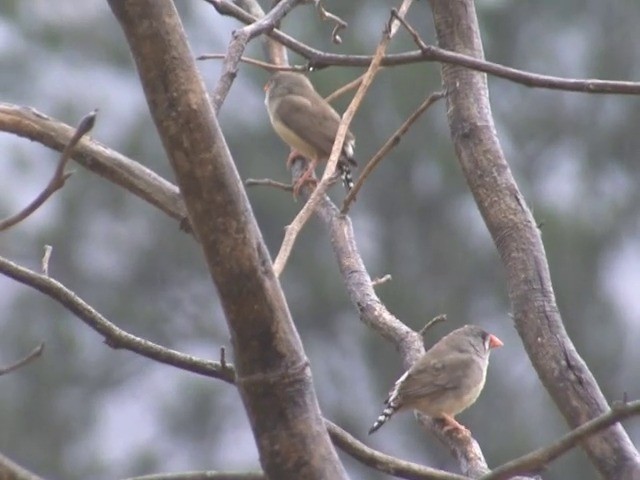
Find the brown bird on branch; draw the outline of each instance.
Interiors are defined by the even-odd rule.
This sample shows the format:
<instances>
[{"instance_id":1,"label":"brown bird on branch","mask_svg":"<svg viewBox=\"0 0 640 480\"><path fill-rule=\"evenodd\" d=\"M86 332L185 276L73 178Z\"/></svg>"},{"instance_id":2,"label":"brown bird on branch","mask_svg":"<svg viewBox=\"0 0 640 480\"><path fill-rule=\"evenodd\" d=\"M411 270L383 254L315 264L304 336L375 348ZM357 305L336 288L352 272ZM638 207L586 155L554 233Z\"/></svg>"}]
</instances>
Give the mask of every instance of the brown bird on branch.
<instances>
[{"instance_id":1,"label":"brown bird on branch","mask_svg":"<svg viewBox=\"0 0 640 480\"><path fill-rule=\"evenodd\" d=\"M317 93L308 78L302 74L291 72L278 72L273 74L265 86L266 97L265 102L272 125L277 134L293 149L287 160L287 167L291 167L292 160L300 153L310 161L309 166L294 185L294 195L298 195L300 188L310 180L315 168L319 162L328 160L336 137L341 118L328 102ZM355 136L348 130L343 144L338 166L345 187L348 191L354 186L350 166L358 166L354 158Z\"/></svg>"},{"instance_id":2,"label":"brown bird on branch","mask_svg":"<svg viewBox=\"0 0 640 480\"><path fill-rule=\"evenodd\" d=\"M455 429L468 434L467 428L455 420L454 416L466 409L476 401L484 387L490 351L504 344L497 337L474 325L467 325L450 333L441 339L430 349L403 375L398 379L385 402L385 408L369 431L371 435L388 421L395 412L402 410L415 409L433 418L443 419L446 424L444 431Z\"/></svg>"}]
</instances>

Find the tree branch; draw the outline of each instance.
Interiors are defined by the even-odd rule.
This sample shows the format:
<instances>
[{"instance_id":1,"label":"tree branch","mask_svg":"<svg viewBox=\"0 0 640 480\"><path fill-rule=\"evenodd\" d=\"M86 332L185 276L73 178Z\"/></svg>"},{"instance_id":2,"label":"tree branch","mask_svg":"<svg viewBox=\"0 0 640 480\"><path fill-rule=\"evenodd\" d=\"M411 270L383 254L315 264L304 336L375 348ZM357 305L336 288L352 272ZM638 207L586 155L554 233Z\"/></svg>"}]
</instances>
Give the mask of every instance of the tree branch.
<instances>
[{"instance_id":1,"label":"tree branch","mask_svg":"<svg viewBox=\"0 0 640 480\"><path fill-rule=\"evenodd\" d=\"M0 479L5 480L44 480L42 478L27 470L0 453Z\"/></svg>"},{"instance_id":2,"label":"tree branch","mask_svg":"<svg viewBox=\"0 0 640 480\"><path fill-rule=\"evenodd\" d=\"M128 191L159 209L170 217L180 221L185 220L187 213L177 187L142 165L130 159L92 139L86 138L71 152L71 157L82 166ZM74 133L75 129L34 109L0 102L0 131L5 131L37 142L61 152L69 143Z\"/></svg>"},{"instance_id":3,"label":"tree branch","mask_svg":"<svg viewBox=\"0 0 640 480\"><path fill-rule=\"evenodd\" d=\"M283 0L276 4L274 8L262 18L256 20L251 24L233 32L232 37L223 62L223 67L221 76L216 86L212 97L214 109L216 113L219 111L230 89L237 74L238 66L248 42L260 34L273 30L278 23L296 6L303 0ZM217 0L213 0L213 3L217 3Z\"/></svg>"},{"instance_id":4,"label":"tree branch","mask_svg":"<svg viewBox=\"0 0 640 480\"><path fill-rule=\"evenodd\" d=\"M640 401L635 401L626 404L616 405L608 412L595 419L589 421L570 432L550 445L536 450L504 464L484 476L479 480L506 480L517 474L532 473L540 471L549 463L577 446L581 442L590 436L616 423L632 416L640 414Z\"/></svg>"},{"instance_id":5,"label":"tree branch","mask_svg":"<svg viewBox=\"0 0 640 480\"><path fill-rule=\"evenodd\" d=\"M401 478L413 480L468 480L468 477L446 472L395 458L370 448L330 421L325 419L325 424L334 444L351 456L362 463L376 470Z\"/></svg>"},{"instance_id":6,"label":"tree branch","mask_svg":"<svg viewBox=\"0 0 640 480\"><path fill-rule=\"evenodd\" d=\"M70 311L86 324L105 338L105 343L115 349L125 349L150 359L185 370L202 375L222 380L228 383L234 383L235 375L233 367L228 365L224 369L219 363L205 360L169 349L135 336L119 328L110 322L73 292L55 280L22 267L0 256L0 273L37 290L55 300Z\"/></svg>"},{"instance_id":7,"label":"tree branch","mask_svg":"<svg viewBox=\"0 0 640 480\"><path fill-rule=\"evenodd\" d=\"M238 389L250 422L264 472L270 478L328 478L339 480L347 477L325 429L313 386L311 372L298 334L293 323L280 285L273 272L271 261L232 158L193 58L174 3L169 0L109 0L109 4L124 31L154 121L175 174L189 214L190 223L198 240L212 279L215 284L230 332L233 347Z\"/></svg>"},{"instance_id":8,"label":"tree branch","mask_svg":"<svg viewBox=\"0 0 640 480\"><path fill-rule=\"evenodd\" d=\"M200 472L188 472L176 473L156 474L146 475L129 478L125 480L268 480L266 476L260 472L228 472L206 471Z\"/></svg>"},{"instance_id":9,"label":"tree branch","mask_svg":"<svg viewBox=\"0 0 640 480\"><path fill-rule=\"evenodd\" d=\"M439 91L428 96L425 100L389 138L385 143L366 165L355 184L352 190L348 193L343 202L341 213L344 214L348 213L350 206L355 199L357 194L370 174L391 150L398 145L401 139L420 116L432 105L445 96L445 91Z\"/></svg>"},{"instance_id":10,"label":"tree branch","mask_svg":"<svg viewBox=\"0 0 640 480\"><path fill-rule=\"evenodd\" d=\"M537 373L570 426L575 427L606 412L608 405L595 379L575 349L565 330L556 303L543 244L534 218L512 175L498 140L489 102L486 75L445 64L442 68L443 83L447 91L447 115L455 150L464 175L505 267L514 323ZM448 50L464 52L479 59L484 55L473 0L448 1L444 0L430 0L439 45ZM640 457L621 425L616 425L583 441L583 445L591 461L605 478L640 478Z\"/></svg>"},{"instance_id":11,"label":"tree branch","mask_svg":"<svg viewBox=\"0 0 640 480\"><path fill-rule=\"evenodd\" d=\"M436 46L426 45L424 49L404 53L387 55L382 58L381 66L405 65L426 62L435 62L463 66L470 69L482 72L530 87L595 94L611 94L640 95L640 82L620 81L593 79L572 79L533 73L505 66ZM320 69L332 66L368 67L374 57L367 55L351 55L327 53L310 47L275 29L267 35L307 59L307 68ZM256 19L238 7L222 0L216 0L218 13L236 18L244 23L251 23ZM212 0L204 0L212 4Z\"/></svg>"},{"instance_id":12,"label":"tree branch","mask_svg":"<svg viewBox=\"0 0 640 480\"><path fill-rule=\"evenodd\" d=\"M67 180L72 174L72 172L65 172L65 168L73 150L82 137L92 129L95 123L95 118L98 110L94 110L84 117L81 120L69 142L63 150L52 178L42 192L26 207L15 215L4 220L0 221L0 232L9 228L23 220L33 213L41 206L58 190L62 188Z\"/></svg>"},{"instance_id":13,"label":"tree branch","mask_svg":"<svg viewBox=\"0 0 640 480\"><path fill-rule=\"evenodd\" d=\"M16 370L27 364L31 362L42 355L45 345L43 341L42 343L34 349L28 354L25 357L14 363L5 367L0 367L0 376L1 376Z\"/></svg>"}]
</instances>

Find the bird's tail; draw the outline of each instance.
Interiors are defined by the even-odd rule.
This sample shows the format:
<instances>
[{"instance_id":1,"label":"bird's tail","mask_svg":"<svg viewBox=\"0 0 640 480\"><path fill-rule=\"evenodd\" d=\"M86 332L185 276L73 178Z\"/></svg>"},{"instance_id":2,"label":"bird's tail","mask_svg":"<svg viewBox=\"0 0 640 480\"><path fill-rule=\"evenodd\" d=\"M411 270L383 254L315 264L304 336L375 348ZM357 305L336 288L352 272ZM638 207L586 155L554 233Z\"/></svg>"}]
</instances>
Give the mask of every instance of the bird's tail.
<instances>
[{"instance_id":1,"label":"bird's tail","mask_svg":"<svg viewBox=\"0 0 640 480\"><path fill-rule=\"evenodd\" d=\"M338 167L340 171L342 181L348 193L353 188L354 184L351 168L347 162L339 162Z\"/></svg>"},{"instance_id":2,"label":"bird's tail","mask_svg":"<svg viewBox=\"0 0 640 480\"><path fill-rule=\"evenodd\" d=\"M376 431L384 425L398 409L399 407L398 405L391 402L388 402L386 407L379 416L373 425L370 429L368 433L370 435Z\"/></svg>"}]
</instances>

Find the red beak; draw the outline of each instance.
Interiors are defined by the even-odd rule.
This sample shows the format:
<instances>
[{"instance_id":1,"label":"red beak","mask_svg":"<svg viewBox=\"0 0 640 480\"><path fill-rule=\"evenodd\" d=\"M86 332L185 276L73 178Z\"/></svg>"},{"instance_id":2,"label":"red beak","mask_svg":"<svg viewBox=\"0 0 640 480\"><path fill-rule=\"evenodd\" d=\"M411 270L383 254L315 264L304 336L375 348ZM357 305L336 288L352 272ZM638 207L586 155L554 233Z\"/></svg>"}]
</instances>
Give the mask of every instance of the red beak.
<instances>
[{"instance_id":1,"label":"red beak","mask_svg":"<svg viewBox=\"0 0 640 480\"><path fill-rule=\"evenodd\" d=\"M504 345L502 341L497 337L494 335L490 334L489 337L489 348L495 348L500 347Z\"/></svg>"}]
</instances>

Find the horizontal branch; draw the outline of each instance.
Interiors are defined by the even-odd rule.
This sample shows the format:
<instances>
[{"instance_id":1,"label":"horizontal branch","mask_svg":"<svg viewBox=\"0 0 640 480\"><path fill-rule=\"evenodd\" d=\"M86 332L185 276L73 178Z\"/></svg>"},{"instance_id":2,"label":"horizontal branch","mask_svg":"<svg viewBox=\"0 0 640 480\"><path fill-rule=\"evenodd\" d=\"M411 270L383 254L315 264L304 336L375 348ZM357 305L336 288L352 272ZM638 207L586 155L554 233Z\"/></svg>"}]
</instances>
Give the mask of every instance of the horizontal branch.
<instances>
[{"instance_id":1,"label":"horizontal branch","mask_svg":"<svg viewBox=\"0 0 640 480\"><path fill-rule=\"evenodd\" d=\"M109 321L73 292L55 280L22 267L0 256L0 272L6 276L35 289L48 296L62 305L74 314L86 324L105 338L105 343L115 349L126 349L153 360L198 374L222 380L228 383L234 383L235 373L231 365L205 360L173 350L135 336L121 329Z\"/></svg>"},{"instance_id":2,"label":"horizontal branch","mask_svg":"<svg viewBox=\"0 0 640 480\"><path fill-rule=\"evenodd\" d=\"M403 53L385 55L380 62L382 66L406 65L424 62L438 62L461 66L496 76L530 87L587 93L610 94L625 94L636 95L640 94L640 82L619 81L594 79L573 79L532 73L450 51L432 45L425 45L422 49ZM373 59L371 55L356 55L334 54L321 51L311 47L275 29L267 34L272 38L308 60L308 67L316 70L332 66L368 67ZM216 1L219 5L218 11L223 14L231 16L244 23L252 23L256 19L234 5L226 1Z\"/></svg>"},{"instance_id":3,"label":"horizontal branch","mask_svg":"<svg viewBox=\"0 0 640 480\"><path fill-rule=\"evenodd\" d=\"M549 463L577 446L584 439L626 418L640 414L640 399L626 404L614 405L610 411L576 428L549 446L538 449L530 453L506 463L484 476L479 480L506 480L517 474L525 474L538 472Z\"/></svg>"},{"instance_id":4,"label":"horizontal branch","mask_svg":"<svg viewBox=\"0 0 640 480\"><path fill-rule=\"evenodd\" d=\"M261 472L229 472L207 471L202 471L200 472L193 472L171 473L146 475L129 478L125 480L268 480L266 476Z\"/></svg>"},{"instance_id":5,"label":"horizontal branch","mask_svg":"<svg viewBox=\"0 0 640 480\"><path fill-rule=\"evenodd\" d=\"M5 367L0 367L0 376L1 376L16 370L27 364L31 362L42 355L45 345L43 341L34 349L31 352L21 359L17 361L12 364ZM0 479L2 479L1 475Z\"/></svg>"}]
</instances>

